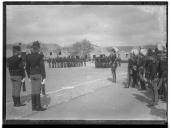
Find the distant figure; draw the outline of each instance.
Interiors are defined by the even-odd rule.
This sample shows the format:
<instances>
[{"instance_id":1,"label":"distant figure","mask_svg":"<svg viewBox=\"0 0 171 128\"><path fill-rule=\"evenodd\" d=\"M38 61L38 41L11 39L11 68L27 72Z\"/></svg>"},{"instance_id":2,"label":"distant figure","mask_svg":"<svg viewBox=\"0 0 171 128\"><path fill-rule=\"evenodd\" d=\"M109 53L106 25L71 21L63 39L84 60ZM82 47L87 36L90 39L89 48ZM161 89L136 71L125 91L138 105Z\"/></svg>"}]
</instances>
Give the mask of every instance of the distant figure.
<instances>
[{"instance_id":1,"label":"distant figure","mask_svg":"<svg viewBox=\"0 0 171 128\"><path fill-rule=\"evenodd\" d=\"M120 54L118 54L118 59L117 57L118 62L118 65L121 66L121 59Z\"/></svg>"},{"instance_id":2,"label":"distant figure","mask_svg":"<svg viewBox=\"0 0 171 128\"><path fill-rule=\"evenodd\" d=\"M112 74L113 80L113 82L117 83L116 82L116 74L117 62L117 58L115 49L112 49L112 53L110 55L110 62Z\"/></svg>"}]
</instances>

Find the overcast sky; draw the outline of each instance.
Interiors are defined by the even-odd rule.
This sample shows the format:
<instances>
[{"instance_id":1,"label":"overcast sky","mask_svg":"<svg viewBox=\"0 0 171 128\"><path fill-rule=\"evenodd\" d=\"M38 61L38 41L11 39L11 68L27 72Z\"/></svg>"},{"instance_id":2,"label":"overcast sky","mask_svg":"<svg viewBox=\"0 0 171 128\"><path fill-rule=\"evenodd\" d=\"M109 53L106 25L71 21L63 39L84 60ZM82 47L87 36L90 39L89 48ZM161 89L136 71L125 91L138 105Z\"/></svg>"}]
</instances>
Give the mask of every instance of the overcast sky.
<instances>
[{"instance_id":1,"label":"overcast sky","mask_svg":"<svg viewBox=\"0 0 171 128\"><path fill-rule=\"evenodd\" d=\"M39 40L45 43L56 43L62 46L66 46L81 40L85 38L91 41L91 43L101 46L131 45L154 44L159 41L163 40L161 25L161 21L159 21L159 16L158 9L155 11L145 11L138 6L128 5L24 5L26 6L20 5L15 6L13 5L7 5L7 43L13 43L18 42L27 43L31 42L35 40Z\"/></svg>"}]
</instances>

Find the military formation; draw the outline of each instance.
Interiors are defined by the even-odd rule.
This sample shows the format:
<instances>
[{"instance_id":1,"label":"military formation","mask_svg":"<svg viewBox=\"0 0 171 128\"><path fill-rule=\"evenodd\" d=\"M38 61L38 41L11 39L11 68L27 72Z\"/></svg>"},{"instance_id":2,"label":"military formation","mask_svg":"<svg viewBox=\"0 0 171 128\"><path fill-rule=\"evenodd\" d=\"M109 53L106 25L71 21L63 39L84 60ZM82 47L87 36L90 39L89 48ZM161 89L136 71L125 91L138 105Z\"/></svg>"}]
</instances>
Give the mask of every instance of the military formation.
<instances>
[{"instance_id":1,"label":"military formation","mask_svg":"<svg viewBox=\"0 0 171 128\"><path fill-rule=\"evenodd\" d=\"M21 50L21 46L17 45L13 46L13 56L7 59L7 65L9 69L10 77L12 84L12 96L15 108L26 105L26 104L21 103L20 97L21 89L25 87L25 79L27 75L31 85L31 91L32 111L43 111L47 109L41 106L40 98L40 94L46 95L45 90L45 81L46 77L45 64L44 56L42 52L40 52L40 45L39 41L34 41L30 50L31 52L23 56ZM163 50L156 48L155 50L149 49L145 51L145 49L141 49L137 52L134 51L130 53L130 58L128 61L128 83L126 87L127 88L131 87L143 90L152 89L152 102L149 104L153 106L157 104L160 98L165 101L167 101L168 79L168 67L167 48ZM111 68L112 75L113 79L113 82L116 82L116 71L117 67L121 65L121 58L117 55L115 50L112 48L112 53L108 56L95 57L95 68ZM86 66L86 59L81 58L77 57L73 57L69 56L70 57L63 57L49 58L46 60L50 68L56 68L77 67ZM22 90L26 91L25 89Z\"/></svg>"},{"instance_id":2,"label":"military formation","mask_svg":"<svg viewBox=\"0 0 171 128\"><path fill-rule=\"evenodd\" d=\"M98 68L111 68L111 56L110 55L108 56L104 56L96 57L95 60L95 67ZM120 56L117 56L116 60L117 59L118 66L121 66L121 60Z\"/></svg>"},{"instance_id":3,"label":"military formation","mask_svg":"<svg viewBox=\"0 0 171 128\"><path fill-rule=\"evenodd\" d=\"M160 98L161 99L164 101L167 101L168 75L168 64L167 53L166 49L164 50L158 50L157 46L155 50L150 49L146 50L146 53L142 51L145 49L141 49L138 54L135 54L134 52L130 54L130 58L128 61L128 85L125 87L129 88L130 86L141 90L145 90L150 89L152 93L152 100L150 104L148 105L152 106L157 105Z\"/></svg>"},{"instance_id":4,"label":"military formation","mask_svg":"<svg viewBox=\"0 0 171 128\"><path fill-rule=\"evenodd\" d=\"M21 48L19 45L13 46L13 56L8 58L7 61L7 65L9 68L10 77L12 84L12 96L14 104L14 107L18 107L26 105L26 104L21 103L20 97L21 89L25 82L26 73L31 85L31 92L32 110L35 111L43 111L47 109L45 107L44 109L41 105L40 95L42 90L44 93L44 88L41 87L44 85L45 85L46 73L45 71L44 56L40 51L40 44L38 41L34 41L32 46L31 49L32 52L26 55L24 60L21 53Z\"/></svg>"},{"instance_id":5,"label":"military formation","mask_svg":"<svg viewBox=\"0 0 171 128\"><path fill-rule=\"evenodd\" d=\"M76 56L70 56L66 57L62 57L48 58L47 61L50 69L51 68L60 68L75 67L81 67L86 66L86 59L82 58L81 58L78 56L74 57Z\"/></svg>"}]
</instances>

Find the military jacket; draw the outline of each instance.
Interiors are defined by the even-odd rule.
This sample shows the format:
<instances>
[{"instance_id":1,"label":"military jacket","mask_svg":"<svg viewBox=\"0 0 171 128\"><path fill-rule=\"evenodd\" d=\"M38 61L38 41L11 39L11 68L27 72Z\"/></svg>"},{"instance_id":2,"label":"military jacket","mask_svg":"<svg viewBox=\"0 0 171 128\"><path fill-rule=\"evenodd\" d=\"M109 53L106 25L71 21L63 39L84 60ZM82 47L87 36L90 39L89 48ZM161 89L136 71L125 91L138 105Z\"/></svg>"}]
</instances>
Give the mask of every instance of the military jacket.
<instances>
[{"instance_id":1,"label":"military jacket","mask_svg":"<svg viewBox=\"0 0 171 128\"><path fill-rule=\"evenodd\" d=\"M37 53L34 53L27 55L26 60L26 69L28 77L30 78L30 75L39 74L41 74L43 79L46 78L45 67L43 57L45 57L41 54Z\"/></svg>"},{"instance_id":2,"label":"military jacket","mask_svg":"<svg viewBox=\"0 0 171 128\"><path fill-rule=\"evenodd\" d=\"M11 76L16 76L14 75L18 76L22 76L23 79L25 76L24 66L22 58L15 55L16 56L9 57L7 60L7 64L9 68L9 71Z\"/></svg>"}]
</instances>

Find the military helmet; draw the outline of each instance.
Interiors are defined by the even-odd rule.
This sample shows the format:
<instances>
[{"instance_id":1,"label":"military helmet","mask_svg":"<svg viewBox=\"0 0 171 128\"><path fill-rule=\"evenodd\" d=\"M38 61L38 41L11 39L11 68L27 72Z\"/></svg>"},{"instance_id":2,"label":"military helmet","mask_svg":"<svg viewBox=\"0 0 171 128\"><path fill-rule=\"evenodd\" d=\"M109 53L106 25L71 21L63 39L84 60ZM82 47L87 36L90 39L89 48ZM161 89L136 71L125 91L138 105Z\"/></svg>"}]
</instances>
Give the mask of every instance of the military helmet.
<instances>
[{"instance_id":1,"label":"military helmet","mask_svg":"<svg viewBox=\"0 0 171 128\"><path fill-rule=\"evenodd\" d=\"M21 51L21 47L18 45L14 45L13 48L13 52L20 52Z\"/></svg>"},{"instance_id":2,"label":"military helmet","mask_svg":"<svg viewBox=\"0 0 171 128\"><path fill-rule=\"evenodd\" d=\"M32 48L37 49L41 48L40 47L40 45L39 41L34 41L32 47Z\"/></svg>"}]
</instances>

